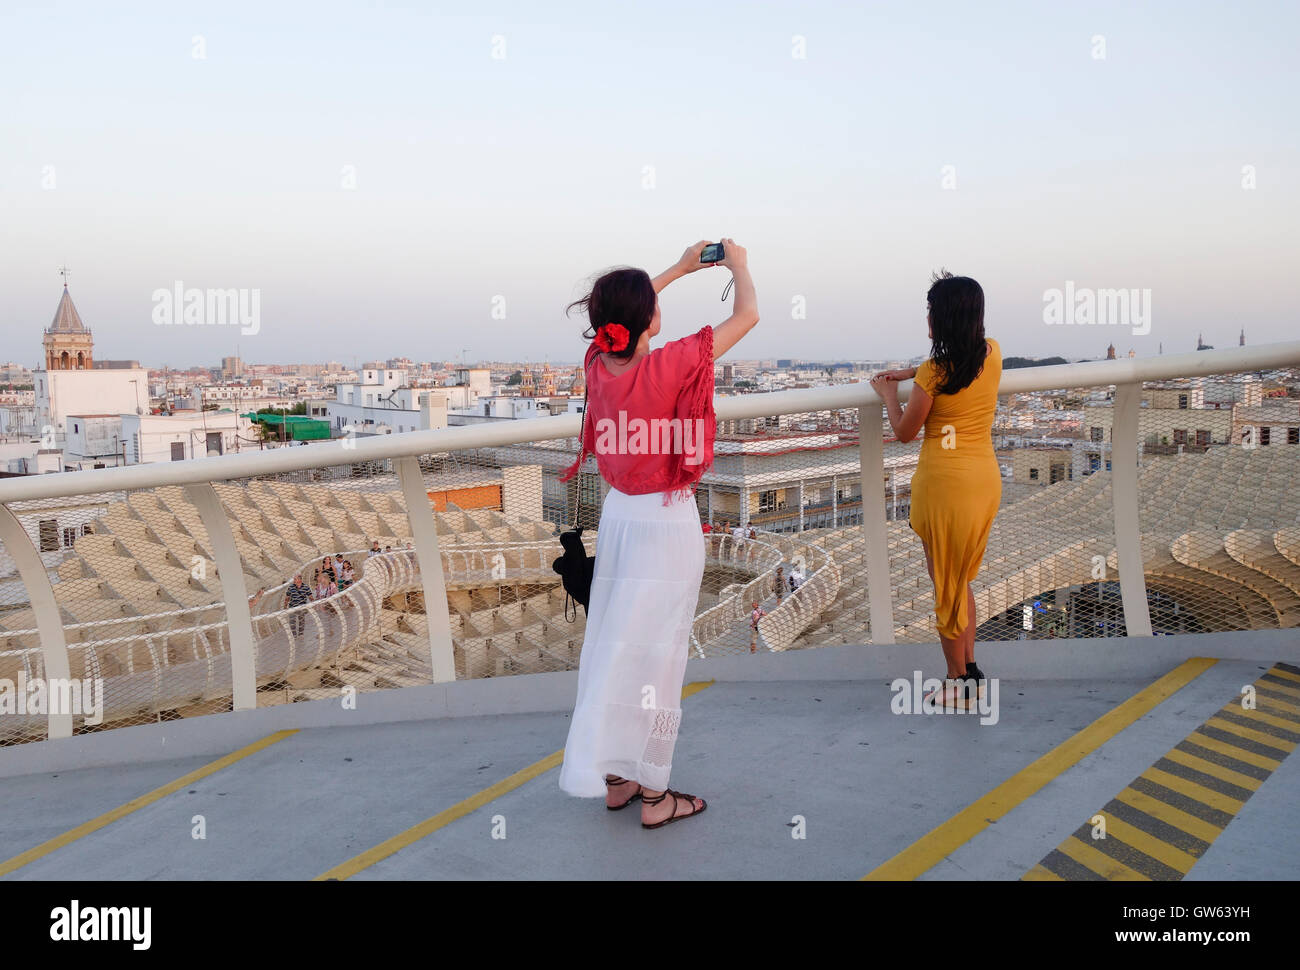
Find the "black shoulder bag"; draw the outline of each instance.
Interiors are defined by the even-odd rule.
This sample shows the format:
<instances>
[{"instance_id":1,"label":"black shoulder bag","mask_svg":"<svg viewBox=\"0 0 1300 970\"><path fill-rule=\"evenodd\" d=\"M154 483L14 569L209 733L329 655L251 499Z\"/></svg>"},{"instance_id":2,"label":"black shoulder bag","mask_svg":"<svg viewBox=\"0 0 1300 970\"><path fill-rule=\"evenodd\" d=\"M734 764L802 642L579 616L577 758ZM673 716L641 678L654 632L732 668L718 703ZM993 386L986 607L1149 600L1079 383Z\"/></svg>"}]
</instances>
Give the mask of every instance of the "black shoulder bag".
<instances>
[{"instance_id":1,"label":"black shoulder bag","mask_svg":"<svg viewBox=\"0 0 1300 970\"><path fill-rule=\"evenodd\" d=\"M561 533L559 538L564 553L554 560L552 569L561 577L562 586L566 592L565 613L566 620L573 623L576 619L576 605L572 606L573 616L569 616L572 601L581 604L585 614L588 608L592 579L594 572L594 558L587 555L581 536L584 528L577 526L577 513L580 502L582 469L580 464L577 474L578 483L574 502L573 529ZM584 442L587 411L586 374L584 370L584 396L583 419L579 437L579 451L581 456Z\"/></svg>"}]
</instances>

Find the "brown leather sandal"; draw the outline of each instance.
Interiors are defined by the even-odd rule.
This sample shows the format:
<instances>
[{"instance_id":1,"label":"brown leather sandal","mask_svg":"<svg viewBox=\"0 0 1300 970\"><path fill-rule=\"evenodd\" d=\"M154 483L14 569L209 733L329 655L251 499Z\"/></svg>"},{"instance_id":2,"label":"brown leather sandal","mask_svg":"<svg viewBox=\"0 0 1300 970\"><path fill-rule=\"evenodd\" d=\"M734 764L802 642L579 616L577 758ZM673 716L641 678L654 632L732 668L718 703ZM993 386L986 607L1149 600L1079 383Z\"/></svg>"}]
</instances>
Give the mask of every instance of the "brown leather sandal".
<instances>
[{"instance_id":1,"label":"brown leather sandal","mask_svg":"<svg viewBox=\"0 0 1300 970\"><path fill-rule=\"evenodd\" d=\"M674 801L673 810L669 817L659 822L651 824L642 822L642 827L648 829L655 829L679 820L687 819L703 812L707 807L707 803L702 798L700 807L682 815L677 815L676 810L679 798L688 801L693 805L696 796L669 789L656 797L642 797L643 805L656 805L662 802L667 796L671 795Z\"/></svg>"},{"instance_id":2,"label":"brown leather sandal","mask_svg":"<svg viewBox=\"0 0 1300 970\"><path fill-rule=\"evenodd\" d=\"M606 808L611 811L618 811L623 809L635 801L642 798L641 790L638 783L638 791L630 797L623 803L617 806L611 806L607 804ZM637 784L629 779L620 779L617 781L611 781L608 777L604 780L608 788L615 787L630 783Z\"/></svg>"}]
</instances>

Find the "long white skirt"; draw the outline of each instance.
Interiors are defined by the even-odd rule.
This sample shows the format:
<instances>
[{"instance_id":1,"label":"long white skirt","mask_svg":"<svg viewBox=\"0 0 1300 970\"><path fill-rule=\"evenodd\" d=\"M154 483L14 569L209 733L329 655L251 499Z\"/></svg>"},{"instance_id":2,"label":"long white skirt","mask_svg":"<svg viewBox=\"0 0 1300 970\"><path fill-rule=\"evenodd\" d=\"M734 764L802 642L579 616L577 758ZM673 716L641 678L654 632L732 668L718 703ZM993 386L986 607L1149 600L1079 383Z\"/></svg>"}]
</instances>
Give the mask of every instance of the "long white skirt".
<instances>
[{"instance_id":1,"label":"long white skirt","mask_svg":"<svg viewBox=\"0 0 1300 970\"><path fill-rule=\"evenodd\" d=\"M579 671L577 697L559 779L561 789L575 796L594 797L604 795L606 774L632 779L651 790L666 790L681 717L680 703L692 625L705 564L704 539L694 498L676 500L664 507L662 492L632 496L611 488L604 501L598 529L594 573Z\"/></svg>"}]
</instances>

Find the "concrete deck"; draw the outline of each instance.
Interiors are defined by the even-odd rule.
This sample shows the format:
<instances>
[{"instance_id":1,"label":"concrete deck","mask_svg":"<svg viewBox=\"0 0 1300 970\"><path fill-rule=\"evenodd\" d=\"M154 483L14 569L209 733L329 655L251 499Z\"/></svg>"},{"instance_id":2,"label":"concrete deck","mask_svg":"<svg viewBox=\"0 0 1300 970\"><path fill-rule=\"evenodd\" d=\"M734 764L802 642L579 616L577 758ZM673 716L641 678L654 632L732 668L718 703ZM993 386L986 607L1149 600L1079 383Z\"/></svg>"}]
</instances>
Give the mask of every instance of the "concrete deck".
<instances>
[{"instance_id":1,"label":"concrete deck","mask_svg":"<svg viewBox=\"0 0 1300 970\"><path fill-rule=\"evenodd\" d=\"M915 875L923 879L1019 879L1134 780L1280 660L1300 667L1300 637L1293 630L1194 637L979 644L980 665L999 680L998 722L983 724L977 714L894 714L889 682L939 670L938 646L841 647L691 662L687 682L714 681L685 700L672 784L709 800L705 815L655 832L640 829L638 809L608 813L600 800L578 800L559 792L554 766L499 794L486 790L563 748L576 684L575 673L512 677L361 695L357 711L322 701L124 729L0 750L0 864L51 840L62 840L7 874L8 879L312 879L458 804L461 814L351 876L360 879L857 879L867 874L1141 691L1191 657L1221 658L1164 700ZM1291 755L1270 771L1185 876L1190 879L1300 879L1300 756ZM285 728L298 731L76 839L66 833L234 750ZM192 838L195 816L204 816L206 839Z\"/></svg>"}]
</instances>

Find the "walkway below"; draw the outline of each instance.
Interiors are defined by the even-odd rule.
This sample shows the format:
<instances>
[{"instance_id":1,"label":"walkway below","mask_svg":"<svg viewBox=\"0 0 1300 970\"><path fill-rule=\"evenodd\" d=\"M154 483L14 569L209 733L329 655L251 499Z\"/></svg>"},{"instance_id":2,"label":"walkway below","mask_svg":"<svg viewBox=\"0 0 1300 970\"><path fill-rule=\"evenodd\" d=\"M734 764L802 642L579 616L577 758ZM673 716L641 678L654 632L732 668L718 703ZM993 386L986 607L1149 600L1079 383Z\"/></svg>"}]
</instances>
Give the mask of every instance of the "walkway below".
<instances>
[{"instance_id":1,"label":"walkway below","mask_svg":"<svg viewBox=\"0 0 1300 970\"><path fill-rule=\"evenodd\" d=\"M564 746L569 720L565 702L532 712L346 724L294 727L252 752L230 743L242 755L157 797L132 802L215 761L212 752L113 764L112 751L129 749L129 732L174 730L175 722L96 735L98 765L7 777L0 785L0 873L11 879L312 879L334 871L356 879L858 879L877 871L892 878L1017 880L1034 870L1104 808L1197 732L1206 762L1183 760L1188 813L1151 804L1110 824L1104 852L1084 844L1080 857L1130 858L1127 878L1141 878L1154 857L1189 879L1300 879L1300 756L1286 757L1300 733L1300 644L1294 636L1272 634L980 645L981 666L999 678L996 715L893 713L891 680L935 672L938 647L848 647L691 663L687 681L707 683L686 700L672 783L709 801L703 816L653 832L640 829L638 809L607 813L601 800L572 799L557 788L558 770L544 761ZM576 674L510 678L437 687L451 692L505 690L524 697L531 680L571 702ZM1220 712L1249 685L1262 685L1255 708L1225 722ZM332 700L252 712L270 723ZM1230 782L1250 786L1247 797L1222 801ZM1126 877L1099 864L1079 878ZM1210 829L1195 804L1220 810ZM407 832L394 851L369 851ZM1147 820L1156 816L1186 825L1163 829ZM77 828L117 809L105 824ZM3 770L16 749L0 749ZM247 713L197 719L232 721Z\"/></svg>"}]
</instances>

